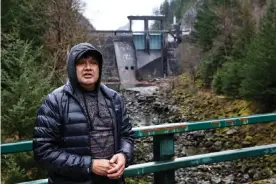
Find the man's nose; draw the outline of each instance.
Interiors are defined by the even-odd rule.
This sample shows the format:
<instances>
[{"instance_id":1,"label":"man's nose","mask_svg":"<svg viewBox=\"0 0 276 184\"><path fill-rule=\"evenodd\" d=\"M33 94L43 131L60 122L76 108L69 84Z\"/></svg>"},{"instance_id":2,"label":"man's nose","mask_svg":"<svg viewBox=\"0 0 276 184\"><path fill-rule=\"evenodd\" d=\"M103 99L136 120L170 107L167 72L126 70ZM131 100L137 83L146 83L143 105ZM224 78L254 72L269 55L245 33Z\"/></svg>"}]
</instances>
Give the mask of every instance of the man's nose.
<instances>
[{"instance_id":1,"label":"man's nose","mask_svg":"<svg viewBox=\"0 0 276 184\"><path fill-rule=\"evenodd\" d=\"M87 61L85 63L85 69L91 69L92 67L91 63Z\"/></svg>"}]
</instances>

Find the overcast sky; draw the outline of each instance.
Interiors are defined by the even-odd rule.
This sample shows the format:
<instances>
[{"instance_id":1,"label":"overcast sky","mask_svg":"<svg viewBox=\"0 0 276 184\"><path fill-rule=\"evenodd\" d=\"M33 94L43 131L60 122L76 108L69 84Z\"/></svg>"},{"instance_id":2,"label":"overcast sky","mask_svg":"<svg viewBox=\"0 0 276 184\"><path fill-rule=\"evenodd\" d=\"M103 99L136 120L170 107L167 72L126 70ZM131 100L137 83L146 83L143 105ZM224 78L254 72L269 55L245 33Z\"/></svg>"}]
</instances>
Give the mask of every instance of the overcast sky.
<instances>
[{"instance_id":1,"label":"overcast sky","mask_svg":"<svg viewBox=\"0 0 276 184\"><path fill-rule=\"evenodd\" d=\"M90 21L97 30L115 30L122 26L126 25L128 22L127 16L132 15L152 15L153 9L158 8L164 0L82 0L86 5L83 13L86 18ZM133 24L133 30L142 30L143 26L142 22L136 20Z\"/></svg>"}]
</instances>

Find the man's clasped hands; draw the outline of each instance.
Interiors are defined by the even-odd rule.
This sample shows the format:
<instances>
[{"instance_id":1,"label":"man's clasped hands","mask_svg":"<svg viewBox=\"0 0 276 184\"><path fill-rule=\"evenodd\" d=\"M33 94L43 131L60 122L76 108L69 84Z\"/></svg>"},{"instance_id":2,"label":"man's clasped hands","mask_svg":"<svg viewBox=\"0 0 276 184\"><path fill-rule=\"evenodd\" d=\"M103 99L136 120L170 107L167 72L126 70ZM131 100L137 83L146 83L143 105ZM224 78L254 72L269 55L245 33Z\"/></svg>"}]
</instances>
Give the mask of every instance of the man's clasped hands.
<instances>
[{"instance_id":1,"label":"man's clasped hands","mask_svg":"<svg viewBox=\"0 0 276 184\"><path fill-rule=\"evenodd\" d=\"M125 164L126 162L125 157L123 153L117 153L119 154L115 154L110 160L106 159L94 159L93 161L92 170L95 174L103 176L106 176L111 179L119 179L122 175L125 169Z\"/></svg>"}]
</instances>

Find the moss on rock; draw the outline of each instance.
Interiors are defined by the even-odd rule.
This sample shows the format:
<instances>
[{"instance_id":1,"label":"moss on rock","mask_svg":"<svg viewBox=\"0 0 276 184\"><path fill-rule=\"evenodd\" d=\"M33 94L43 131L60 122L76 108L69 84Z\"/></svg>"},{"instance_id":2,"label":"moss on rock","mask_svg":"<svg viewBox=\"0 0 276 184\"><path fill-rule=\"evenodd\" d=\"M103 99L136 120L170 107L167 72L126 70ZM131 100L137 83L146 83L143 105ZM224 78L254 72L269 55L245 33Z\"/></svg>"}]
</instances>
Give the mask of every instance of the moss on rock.
<instances>
[{"instance_id":1,"label":"moss on rock","mask_svg":"<svg viewBox=\"0 0 276 184\"><path fill-rule=\"evenodd\" d=\"M187 85L189 79L186 75L185 77L180 77L180 85L171 92L174 100L181 108L181 112L190 122L195 121L215 119L233 117L246 116L261 113L263 108L262 105L252 101L248 101L241 99L232 99L225 96L219 96L206 89L200 89L194 86ZM276 122L264 123L239 127L216 129L215 134L212 134L212 142L221 141L223 146L222 146L221 150L237 149L251 146L271 144L276 143ZM276 155L268 155L270 156L259 157L251 159L244 159L240 162L247 168L262 168L258 175L252 176L253 179L262 179L275 177L276 173ZM194 88L193 92L190 91ZM257 182L253 183L257 184Z\"/></svg>"}]
</instances>

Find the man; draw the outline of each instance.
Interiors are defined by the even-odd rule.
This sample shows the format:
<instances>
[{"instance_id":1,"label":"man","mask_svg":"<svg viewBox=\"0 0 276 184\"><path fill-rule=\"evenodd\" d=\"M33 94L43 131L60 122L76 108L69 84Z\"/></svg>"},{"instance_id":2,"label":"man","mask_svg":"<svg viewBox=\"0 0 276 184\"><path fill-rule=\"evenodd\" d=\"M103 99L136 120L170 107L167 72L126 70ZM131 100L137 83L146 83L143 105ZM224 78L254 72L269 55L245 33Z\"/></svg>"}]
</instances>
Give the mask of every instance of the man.
<instances>
[{"instance_id":1,"label":"man","mask_svg":"<svg viewBox=\"0 0 276 184\"><path fill-rule=\"evenodd\" d=\"M67 62L67 69L69 81L63 86L53 91L47 96L38 110L34 132L33 149L35 160L48 168L49 175L48 182L50 183L75 184L79 183L84 184L115 184L124 183L124 179L122 175L126 167L132 162L133 158L134 135L132 129L122 98L114 91L101 83L101 78L103 59L102 54L89 43L81 43L71 48Z\"/></svg>"}]
</instances>

